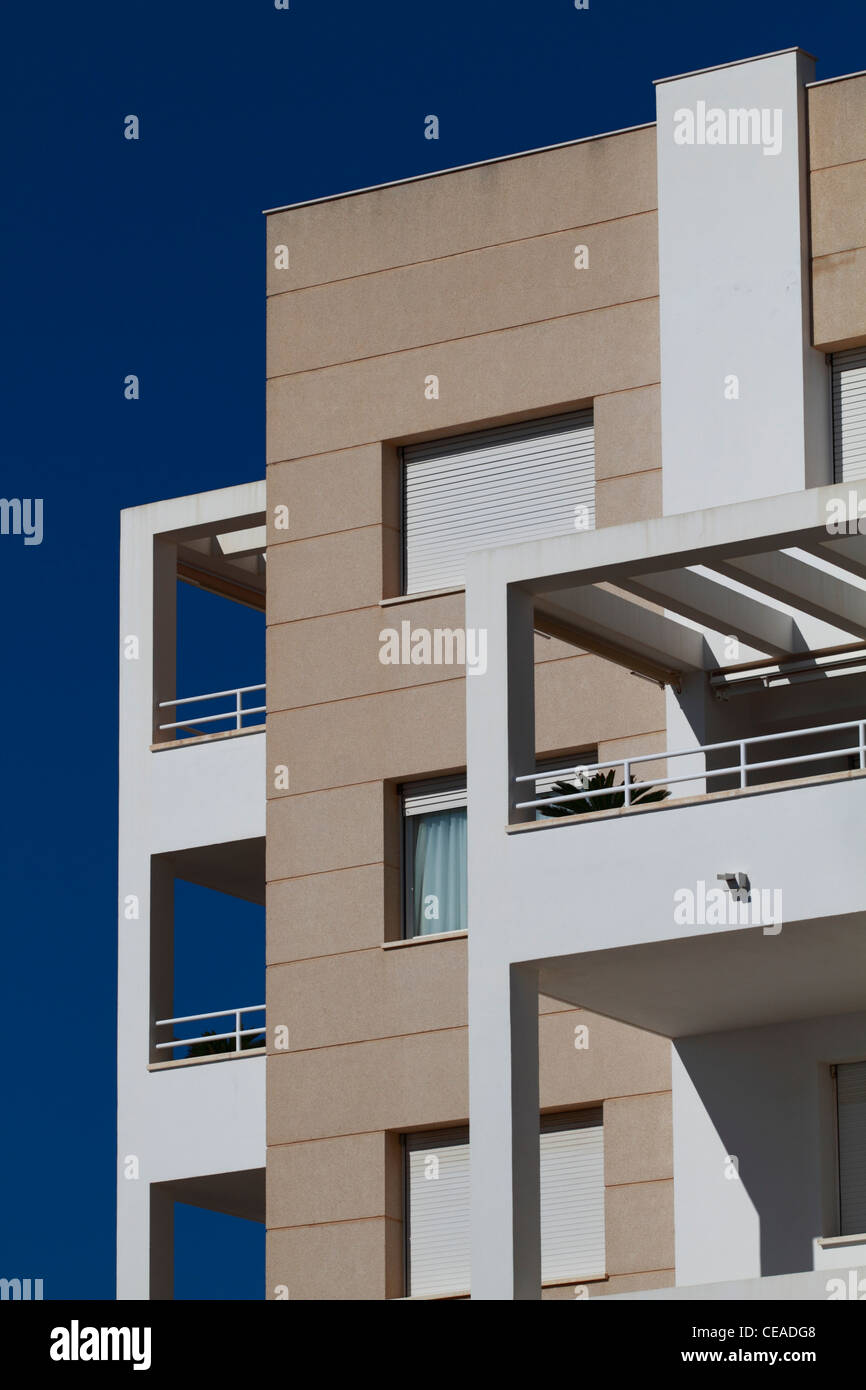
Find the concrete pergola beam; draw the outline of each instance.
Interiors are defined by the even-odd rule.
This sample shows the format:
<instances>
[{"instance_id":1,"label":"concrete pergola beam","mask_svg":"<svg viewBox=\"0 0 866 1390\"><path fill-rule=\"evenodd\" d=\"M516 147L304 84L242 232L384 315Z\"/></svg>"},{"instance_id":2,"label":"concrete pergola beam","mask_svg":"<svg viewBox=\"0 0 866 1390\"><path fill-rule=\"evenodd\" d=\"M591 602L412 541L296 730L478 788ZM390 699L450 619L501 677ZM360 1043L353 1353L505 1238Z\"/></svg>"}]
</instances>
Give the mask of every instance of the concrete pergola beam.
<instances>
[{"instance_id":1,"label":"concrete pergola beam","mask_svg":"<svg viewBox=\"0 0 866 1390\"><path fill-rule=\"evenodd\" d=\"M866 638L866 592L827 572L781 551L719 559L710 564L718 572L758 590L772 600L788 604L817 619L843 629L857 637Z\"/></svg>"}]
</instances>

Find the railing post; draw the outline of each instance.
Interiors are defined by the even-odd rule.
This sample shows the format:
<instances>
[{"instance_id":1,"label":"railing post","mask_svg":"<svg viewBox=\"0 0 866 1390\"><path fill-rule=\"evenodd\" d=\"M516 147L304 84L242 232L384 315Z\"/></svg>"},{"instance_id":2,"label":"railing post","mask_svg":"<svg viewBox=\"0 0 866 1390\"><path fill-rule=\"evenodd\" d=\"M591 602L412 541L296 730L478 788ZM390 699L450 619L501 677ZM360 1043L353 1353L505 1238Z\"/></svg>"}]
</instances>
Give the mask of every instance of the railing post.
<instances>
[{"instance_id":1,"label":"railing post","mask_svg":"<svg viewBox=\"0 0 866 1390\"><path fill-rule=\"evenodd\" d=\"M741 740L739 745L740 757L740 789L747 787L746 762L746 744L745 740Z\"/></svg>"},{"instance_id":2,"label":"railing post","mask_svg":"<svg viewBox=\"0 0 866 1390\"><path fill-rule=\"evenodd\" d=\"M624 805L627 807L631 805L630 770L630 759L625 759L623 763L624 775Z\"/></svg>"},{"instance_id":3,"label":"railing post","mask_svg":"<svg viewBox=\"0 0 866 1390\"><path fill-rule=\"evenodd\" d=\"M235 1041L236 1045L235 1049L238 1054L241 1050L241 1015L242 1011L239 1008L235 1013Z\"/></svg>"},{"instance_id":4,"label":"railing post","mask_svg":"<svg viewBox=\"0 0 866 1390\"><path fill-rule=\"evenodd\" d=\"M239 731L242 726L242 698L240 690L236 690L236 727Z\"/></svg>"},{"instance_id":5,"label":"railing post","mask_svg":"<svg viewBox=\"0 0 866 1390\"><path fill-rule=\"evenodd\" d=\"M859 764L861 769L866 769L866 721L859 722Z\"/></svg>"}]
</instances>

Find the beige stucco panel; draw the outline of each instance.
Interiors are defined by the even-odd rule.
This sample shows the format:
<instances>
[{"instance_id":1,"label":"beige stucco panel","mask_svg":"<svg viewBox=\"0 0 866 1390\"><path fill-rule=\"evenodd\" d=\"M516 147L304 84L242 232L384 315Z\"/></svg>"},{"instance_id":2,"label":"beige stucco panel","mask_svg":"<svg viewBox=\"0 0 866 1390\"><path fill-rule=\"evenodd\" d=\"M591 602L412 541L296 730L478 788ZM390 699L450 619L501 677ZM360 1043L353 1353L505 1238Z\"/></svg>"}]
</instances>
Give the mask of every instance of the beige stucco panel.
<instances>
[{"instance_id":1,"label":"beige stucco panel","mask_svg":"<svg viewBox=\"0 0 866 1390\"><path fill-rule=\"evenodd\" d=\"M315 537L269 548L267 614L269 625L322 614L353 610L378 604L382 596L382 527L367 526L349 531Z\"/></svg>"},{"instance_id":2,"label":"beige stucco panel","mask_svg":"<svg viewBox=\"0 0 866 1390\"><path fill-rule=\"evenodd\" d=\"M461 654L458 640L441 637L441 664L415 664L402 661L403 623L409 623L408 634L421 629L430 633L464 631L465 606L463 593L396 606L373 607L272 626L268 629L267 646L269 689L279 693L280 707L271 702L270 710L301 707L430 683L464 675L464 665L444 660ZM392 661L391 633L397 633L399 662Z\"/></svg>"},{"instance_id":3,"label":"beige stucco panel","mask_svg":"<svg viewBox=\"0 0 866 1390\"><path fill-rule=\"evenodd\" d=\"M613 1099L604 1103L604 1118L605 1183L609 1186L673 1178L673 1138L671 1093L654 1094Z\"/></svg>"},{"instance_id":4,"label":"beige stucco panel","mask_svg":"<svg viewBox=\"0 0 866 1390\"><path fill-rule=\"evenodd\" d=\"M565 408L607 392L646 385L658 380L658 311L656 299L581 314L272 380L268 384L268 463L385 439L397 441L424 434L430 436L529 412ZM438 399L426 398L430 376L438 377Z\"/></svg>"},{"instance_id":5,"label":"beige stucco panel","mask_svg":"<svg viewBox=\"0 0 866 1390\"><path fill-rule=\"evenodd\" d=\"M269 1232L267 1244L267 1298L275 1298L274 1289L285 1285L291 1301L330 1300L379 1300L400 1296L400 1254L402 1247L402 1223L390 1219L378 1218L299 1227Z\"/></svg>"},{"instance_id":6,"label":"beige stucco panel","mask_svg":"<svg viewBox=\"0 0 866 1390\"><path fill-rule=\"evenodd\" d=\"M267 881L378 863L399 864L399 843L387 835L388 822L383 813L383 790L380 781L361 785L340 787L307 795L291 795L270 799L267 810Z\"/></svg>"},{"instance_id":7,"label":"beige stucco panel","mask_svg":"<svg viewBox=\"0 0 866 1390\"><path fill-rule=\"evenodd\" d=\"M268 1020L285 1022L289 1029L289 1050L303 1050L445 1028L464 1027L468 1021L466 936L449 941L443 940L426 947L409 947L387 950L380 948L275 966L268 971Z\"/></svg>"},{"instance_id":8,"label":"beige stucco panel","mask_svg":"<svg viewBox=\"0 0 866 1390\"><path fill-rule=\"evenodd\" d=\"M270 1229L384 1216L401 1219L401 1198L399 1174L387 1171L395 1166L386 1164L386 1135L381 1132L337 1137L296 1144L270 1146L267 1165L267 1223Z\"/></svg>"},{"instance_id":9,"label":"beige stucco panel","mask_svg":"<svg viewBox=\"0 0 866 1390\"><path fill-rule=\"evenodd\" d=\"M597 481L661 468L660 388L657 384L598 396L594 401L595 469Z\"/></svg>"},{"instance_id":10,"label":"beige stucco panel","mask_svg":"<svg viewBox=\"0 0 866 1390\"><path fill-rule=\"evenodd\" d=\"M269 1056L267 1096L268 1116L268 1141L272 1144L339 1134L362 1133L382 1129L399 1130L465 1123L468 1111L467 1029L460 1028Z\"/></svg>"},{"instance_id":11,"label":"beige stucco panel","mask_svg":"<svg viewBox=\"0 0 866 1390\"><path fill-rule=\"evenodd\" d=\"M268 294L278 293L303 285L314 285L571 227L604 221L654 209L657 201L655 129L648 128L518 157L273 214L268 219ZM274 248L281 244L289 247L289 269L276 270Z\"/></svg>"},{"instance_id":12,"label":"beige stucco panel","mask_svg":"<svg viewBox=\"0 0 866 1390\"><path fill-rule=\"evenodd\" d=\"M648 520L662 515L662 470L650 471L631 476L609 478L598 482L596 490L596 523L598 527L617 525L639 520Z\"/></svg>"},{"instance_id":13,"label":"beige stucco panel","mask_svg":"<svg viewBox=\"0 0 866 1390\"><path fill-rule=\"evenodd\" d=\"M663 693L651 684L593 655L583 655L565 660L545 663L536 668L536 745L540 755L567 749L591 746L615 738L658 730L665 726Z\"/></svg>"},{"instance_id":14,"label":"beige stucco panel","mask_svg":"<svg viewBox=\"0 0 866 1390\"><path fill-rule=\"evenodd\" d=\"M671 1084L670 1044L667 1040L587 1012L576 1014L551 1014L543 1016L540 1022L541 1057L540 1069L541 1105L547 1110L576 1104L596 1104L607 1098L669 1091ZM576 1026L588 1028L588 1047L575 1047L575 1041L584 1041L584 1035L575 1033Z\"/></svg>"},{"instance_id":15,"label":"beige stucco panel","mask_svg":"<svg viewBox=\"0 0 866 1390\"><path fill-rule=\"evenodd\" d=\"M812 254L816 257L866 246L866 159L858 162L818 171L811 176Z\"/></svg>"},{"instance_id":16,"label":"beige stucco panel","mask_svg":"<svg viewBox=\"0 0 866 1390\"><path fill-rule=\"evenodd\" d=\"M268 469L267 490L268 544L272 546L337 532L351 531L385 522L396 527L399 523L399 497L383 496L381 447L376 443L361 447L277 464ZM288 528L275 528L275 509L278 505L289 508ZM391 502L387 515L383 513L383 500Z\"/></svg>"},{"instance_id":17,"label":"beige stucco panel","mask_svg":"<svg viewBox=\"0 0 866 1390\"><path fill-rule=\"evenodd\" d=\"M813 262L813 310L815 345L826 351L852 346L866 340L866 248L823 257Z\"/></svg>"},{"instance_id":18,"label":"beige stucco panel","mask_svg":"<svg viewBox=\"0 0 866 1390\"><path fill-rule=\"evenodd\" d=\"M605 1189L605 1234L608 1274L615 1275L646 1271L669 1270L675 1263L673 1180L655 1182L637 1183Z\"/></svg>"},{"instance_id":19,"label":"beige stucco panel","mask_svg":"<svg viewBox=\"0 0 866 1390\"><path fill-rule=\"evenodd\" d=\"M292 792L300 793L363 781L376 777L401 780L431 776L465 767L465 695L463 679L452 677L437 682L382 694L275 714L269 719L268 760L289 766Z\"/></svg>"},{"instance_id":20,"label":"beige stucco panel","mask_svg":"<svg viewBox=\"0 0 866 1390\"><path fill-rule=\"evenodd\" d=\"M654 296L658 293L657 221L653 212L616 221L545 235L281 295L269 300L267 376L273 377L549 319ZM586 265L576 268L576 247L587 247Z\"/></svg>"},{"instance_id":21,"label":"beige stucco panel","mask_svg":"<svg viewBox=\"0 0 866 1390\"><path fill-rule=\"evenodd\" d=\"M812 170L866 159L866 74L811 88L808 95L810 163Z\"/></svg>"},{"instance_id":22,"label":"beige stucco panel","mask_svg":"<svg viewBox=\"0 0 866 1390\"><path fill-rule=\"evenodd\" d=\"M398 868L375 862L355 868L306 875L269 884L267 890L267 960L270 965L346 951L357 951L382 945L386 916L393 920L400 918L400 880Z\"/></svg>"}]
</instances>

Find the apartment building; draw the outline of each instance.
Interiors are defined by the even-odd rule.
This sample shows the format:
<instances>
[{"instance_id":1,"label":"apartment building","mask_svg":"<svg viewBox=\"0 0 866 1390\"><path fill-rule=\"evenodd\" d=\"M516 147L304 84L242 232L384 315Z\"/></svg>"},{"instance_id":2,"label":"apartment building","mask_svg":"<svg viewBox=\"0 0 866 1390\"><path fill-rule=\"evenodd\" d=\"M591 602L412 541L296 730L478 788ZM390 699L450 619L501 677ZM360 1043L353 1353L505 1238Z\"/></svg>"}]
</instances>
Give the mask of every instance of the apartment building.
<instances>
[{"instance_id":1,"label":"apartment building","mask_svg":"<svg viewBox=\"0 0 866 1390\"><path fill-rule=\"evenodd\" d=\"M810 56L796 49L657 83L657 123L272 212L268 216L268 482L132 510L123 521L121 637L140 636L140 659L121 657L120 1296L171 1297L171 1204L180 1200L267 1222L267 1296L271 1299L825 1297L828 1277L866 1265L866 880L856 818L865 798L866 554L866 180L866 74L816 84ZM266 889L267 1019L244 997L225 1016L174 1007L171 884L179 879L257 903ZM267 693L224 688L217 706L194 703L175 678L177 581L267 611ZM600 801L601 778L621 788Z\"/></svg>"}]
</instances>

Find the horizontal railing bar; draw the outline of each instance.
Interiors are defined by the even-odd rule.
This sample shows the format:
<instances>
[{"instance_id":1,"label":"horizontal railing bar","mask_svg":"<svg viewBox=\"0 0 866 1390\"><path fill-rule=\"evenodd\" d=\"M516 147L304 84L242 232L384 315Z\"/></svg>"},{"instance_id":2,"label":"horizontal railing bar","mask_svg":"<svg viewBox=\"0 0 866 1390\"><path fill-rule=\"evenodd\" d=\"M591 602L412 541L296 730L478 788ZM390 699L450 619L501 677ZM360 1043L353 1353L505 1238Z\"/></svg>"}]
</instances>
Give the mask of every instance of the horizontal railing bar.
<instances>
[{"instance_id":1,"label":"horizontal railing bar","mask_svg":"<svg viewBox=\"0 0 866 1390\"><path fill-rule=\"evenodd\" d=\"M219 714L208 716L193 716L195 723L200 724L210 722L216 722L229 719L236 720L239 712L243 718L259 713L267 713L267 706L246 708L239 711L235 709ZM193 720L158 725L160 730L167 730L177 728L190 727Z\"/></svg>"},{"instance_id":2,"label":"horizontal railing bar","mask_svg":"<svg viewBox=\"0 0 866 1390\"><path fill-rule=\"evenodd\" d=\"M193 697L187 697L159 702L158 708L174 706L189 703L226 697L266 689L266 682L258 685L254 685Z\"/></svg>"},{"instance_id":3,"label":"horizontal railing bar","mask_svg":"<svg viewBox=\"0 0 866 1390\"><path fill-rule=\"evenodd\" d=\"M647 788L661 789L665 786L713 777L739 774L743 769L748 774L756 771L858 754L860 750L859 745L852 748L837 749L758 763L737 764L719 769L707 769L699 773L690 773L675 777L660 778L654 782L630 782L629 787L631 793ZM556 795L532 801L517 803L515 809L526 809L539 806L569 803L573 801L602 797L624 789L623 783L614 786L563 795Z\"/></svg>"},{"instance_id":4,"label":"horizontal railing bar","mask_svg":"<svg viewBox=\"0 0 866 1390\"><path fill-rule=\"evenodd\" d=\"M673 751L667 750L644 755L638 755L625 759L615 759L589 764L574 763L560 770L546 770L518 776L514 780L519 783L552 778L559 776L573 776L577 767L581 767L588 773L604 768L621 766L627 761L631 764L660 761L672 758L697 755L706 752L720 751L731 748L739 748L741 744L748 746L760 743L854 728L858 728L862 721L856 720L762 735L755 735L745 739L737 739Z\"/></svg>"},{"instance_id":5,"label":"horizontal railing bar","mask_svg":"<svg viewBox=\"0 0 866 1390\"><path fill-rule=\"evenodd\" d=\"M226 1039L241 1037L257 1034L264 1035L265 1031L264 1027L242 1030L238 1034L234 1031L218 1034L207 1034L199 1037L176 1039L167 1042L154 1044L157 1050L187 1046L191 1046L200 1043L210 1043Z\"/></svg>"},{"instance_id":6,"label":"horizontal railing bar","mask_svg":"<svg viewBox=\"0 0 866 1390\"><path fill-rule=\"evenodd\" d=\"M200 1021L232 1015L255 1011L266 1011L266 1005L259 1006L244 1006L240 1008L234 1007L224 1010L161 1020L157 1020L155 1026L161 1026L196 1021Z\"/></svg>"},{"instance_id":7,"label":"horizontal railing bar","mask_svg":"<svg viewBox=\"0 0 866 1390\"><path fill-rule=\"evenodd\" d=\"M228 1032L221 1034L207 1034L197 1037L177 1039L155 1044L157 1050L173 1048L201 1043L209 1043L231 1038L249 1036L257 1034L264 1035L265 1030L264 1025L262 1027Z\"/></svg>"}]
</instances>

